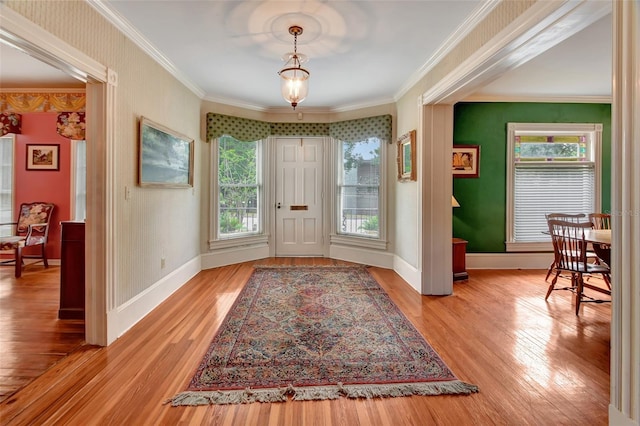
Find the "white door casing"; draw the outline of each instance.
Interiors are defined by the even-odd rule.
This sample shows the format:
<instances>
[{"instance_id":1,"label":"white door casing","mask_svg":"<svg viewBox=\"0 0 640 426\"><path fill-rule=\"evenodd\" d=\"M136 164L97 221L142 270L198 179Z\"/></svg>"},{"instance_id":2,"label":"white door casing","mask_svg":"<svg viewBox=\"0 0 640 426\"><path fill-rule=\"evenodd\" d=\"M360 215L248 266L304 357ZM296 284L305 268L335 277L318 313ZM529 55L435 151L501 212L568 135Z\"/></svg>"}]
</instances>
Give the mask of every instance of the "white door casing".
<instances>
[{"instance_id":1,"label":"white door casing","mask_svg":"<svg viewBox=\"0 0 640 426\"><path fill-rule=\"evenodd\" d=\"M275 256L323 256L324 251L323 224L323 166L324 154L322 138L277 138L276 143L276 176L275 217L276 221L275 232Z\"/></svg>"}]
</instances>

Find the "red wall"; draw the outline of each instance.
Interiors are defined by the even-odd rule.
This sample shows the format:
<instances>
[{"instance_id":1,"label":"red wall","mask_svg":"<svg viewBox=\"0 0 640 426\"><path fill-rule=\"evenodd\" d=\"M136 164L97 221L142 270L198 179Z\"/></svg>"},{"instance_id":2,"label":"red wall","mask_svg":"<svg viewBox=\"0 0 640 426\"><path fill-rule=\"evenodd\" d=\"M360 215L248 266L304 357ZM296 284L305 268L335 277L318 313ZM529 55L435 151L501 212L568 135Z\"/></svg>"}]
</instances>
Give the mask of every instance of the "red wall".
<instances>
[{"instance_id":1,"label":"red wall","mask_svg":"<svg viewBox=\"0 0 640 426\"><path fill-rule=\"evenodd\" d=\"M16 135L15 168L14 180L15 196L15 205L14 210L16 214L21 203L38 201L49 202L55 205L46 249L48 259L60 259L60 221L72 220L71 205L71 141L57 134L56 130L57 112L48 112L46 113L22 113L22 134ZM60 171L26 170L26 158L27 144L60 144L59 159ZM23 250L25 254L39 251L32 248Z\"/></svg>"}]
</instances>

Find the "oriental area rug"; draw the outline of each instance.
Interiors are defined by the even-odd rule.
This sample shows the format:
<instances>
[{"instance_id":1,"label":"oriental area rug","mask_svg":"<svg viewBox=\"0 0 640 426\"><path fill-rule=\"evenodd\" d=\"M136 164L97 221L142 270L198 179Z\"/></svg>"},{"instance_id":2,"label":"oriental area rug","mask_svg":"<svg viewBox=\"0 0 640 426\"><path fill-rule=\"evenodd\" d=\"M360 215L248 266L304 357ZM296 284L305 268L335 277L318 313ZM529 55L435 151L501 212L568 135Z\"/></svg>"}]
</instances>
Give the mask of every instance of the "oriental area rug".
<instances>
[{"instance_id":1,"label":"oriental area rug","mask_svg":"<svg viewBox=\"0 0 640 426\"><path fill-rule=\"evenodd\" d=\"M186 390L166 402L175 405L234 404L260 402L283 402L289 400L321 400L325 399L391 397L416 395L467 394L479 391L476 386L458 380L437 354L364 267L337 266L276 267L257 267L218 330Z\"/></svg>"}]
</instances>

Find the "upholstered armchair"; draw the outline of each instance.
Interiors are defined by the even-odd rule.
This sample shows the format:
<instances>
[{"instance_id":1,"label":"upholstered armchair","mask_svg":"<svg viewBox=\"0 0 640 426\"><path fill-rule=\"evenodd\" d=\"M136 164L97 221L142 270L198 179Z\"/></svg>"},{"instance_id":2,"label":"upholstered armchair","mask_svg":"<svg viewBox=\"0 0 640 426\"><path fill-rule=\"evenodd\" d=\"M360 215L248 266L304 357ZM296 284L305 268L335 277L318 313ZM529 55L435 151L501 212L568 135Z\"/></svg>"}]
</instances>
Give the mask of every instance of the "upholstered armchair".
<instances>
[{"instance_id":1,"label":"upholstered armchair","mask_svg":"<svg viewBox=\"0 0 640 426\"><path fill-rule=\"evenodd\" d=\"M42 259L45 267L48 267L48 261L46 255L46 246L50 223L54 208L53 204L41 202L21 204L18 217L17 222L0 224L0 226L12 226L16 228L13 236L0 236L0 251L13 251L15 254L13 259L3 261L2 263L11 263L15 262L15 277L20 278L24 262L23 258L31 258ZM23 255L22 251L24 247L30 246L41 246L41 254Z\"/></svg>"}]
</instances>

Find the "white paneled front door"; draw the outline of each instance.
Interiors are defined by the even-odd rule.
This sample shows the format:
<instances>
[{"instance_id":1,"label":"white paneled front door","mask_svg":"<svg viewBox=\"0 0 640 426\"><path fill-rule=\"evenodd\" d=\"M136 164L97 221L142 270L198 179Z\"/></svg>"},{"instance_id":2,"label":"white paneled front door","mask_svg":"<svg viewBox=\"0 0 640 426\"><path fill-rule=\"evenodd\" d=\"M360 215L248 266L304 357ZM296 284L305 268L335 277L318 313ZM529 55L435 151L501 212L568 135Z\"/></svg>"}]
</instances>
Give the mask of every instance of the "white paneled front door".
<instances>
[{"instance_id":1,"label":"white paneled front door","mask_svg":"<svg viewBox=\"0 0 640 426\"><path fill-rule=\"evenodd\" d=\"M323 236L323 140L319 138L278 138L276 142L276 235L276 256L323 256Z\"/></svg>"}]
</instances>

